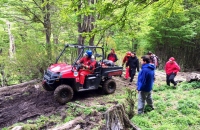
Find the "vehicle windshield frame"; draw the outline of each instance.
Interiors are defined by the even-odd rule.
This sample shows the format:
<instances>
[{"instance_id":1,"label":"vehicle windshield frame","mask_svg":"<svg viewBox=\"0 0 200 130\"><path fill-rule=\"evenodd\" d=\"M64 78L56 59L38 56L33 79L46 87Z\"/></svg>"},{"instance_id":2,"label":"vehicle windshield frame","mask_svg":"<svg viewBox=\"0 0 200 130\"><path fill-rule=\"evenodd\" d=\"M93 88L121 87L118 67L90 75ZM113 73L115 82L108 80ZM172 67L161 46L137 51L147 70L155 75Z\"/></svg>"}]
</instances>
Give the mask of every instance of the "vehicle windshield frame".
<instances>
[{"instance_id":1,"label":"vehicle windshield frame","mask_svg":"<svg viewBox=\"0 0 200 130\"><path fill-rule=\"evenodd\" d=\"M80 58L83 54L83 53L85 50L86 49L101 49L102 53L101 57L103 58L101 59L103 62L104 55L104 51L103 47L93 46L89 46L74 44L65 44L65 46L61 53L60 54L56 59L56 64L60 58L66 50L66 48L70 47L73 48L77 48L81 50L78 56L75 60L73 64L72 62L72 71L76 63Z\"/></svg>"}]
</instances>

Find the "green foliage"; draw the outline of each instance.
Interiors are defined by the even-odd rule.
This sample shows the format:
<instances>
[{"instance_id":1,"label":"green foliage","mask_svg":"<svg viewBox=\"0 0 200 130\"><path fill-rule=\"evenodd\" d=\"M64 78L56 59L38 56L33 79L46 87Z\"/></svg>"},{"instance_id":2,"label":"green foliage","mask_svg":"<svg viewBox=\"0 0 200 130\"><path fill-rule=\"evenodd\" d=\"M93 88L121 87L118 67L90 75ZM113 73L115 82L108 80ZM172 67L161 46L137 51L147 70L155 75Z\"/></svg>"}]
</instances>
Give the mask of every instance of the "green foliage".
<instances>
[{"instance_id":1,"label":"green foliage","mask_svg":"<svg viewBox=\"0 0 200 130\"><path fill-rule=\"evenodd\" d=\"M191 101L187 99L186 100L182 100L178 101L178 108L177 108L182 114L187 115L194 115L198 114L199 108L198 103L193 101Z\"/></svg>"},{"instance_id":2,"label":"green foliage","mask_svg":"<svg viewBox=\"0 0 200 130\"><path fill-rule=\"evenodd\" d=\"M162 115L155 111L152 111L147 113L149 118L151 118L153 124L160 123L158 124L162 123L162 122L164 119L163 115Z\"/></svg>"},{"instance_id":3,"label":"green foliage","mask_svg":"<svg viewBox=\"0 0 200 130\"><path fill-rule=\"evenodd\" d=\"M25 78L25 80L30 79L37 78L41 78L42 74L43 74L47 67L50 63L51 62L47 60L47 56L48 57L44 47L42 46L34 46L34 44L29 43L29 46L25 45L23 47L24 49L22 53L21 51L21 55L17 55L17 59L18 59L16 63L14 64L17 71L18 69L18 71L19 76L21 74L28 77L22 77L20 78Z\"/></svg>"},{"instance_id":4,"label":"green foliage","mask_svg":"<svg viewBox=\"0 0 200 130\"><path fill-rule=\"evenodd\" d=\"M126 102L125 106L128 106L125 108L129 110L126 110L126 112L129 117L130 118L131 118L135 115L135 111L134 110L137 98L136 99L137 91L136 90L132 90L128 88L126 90L126 95L125 100Z\"/></svg>"},{"instance_id":5,"label":"green foliage","mask_svg":"<svg viewBox=\"0 0 200 130\"><path fill-rule=\"evenodd\" d=\"M25 124L24 126L23 124L23 129L28 130L37 130L37 128L38 130L37 125L31 124Z\"/></svg>"},{"instance_id":6,"label":"green foliage","mask_svg":"<svg viewBox=\"0 0 200 130\"><path fill-rule=\"evenodd\" d=\"M27 122L25 123L17 123L7 128L4 128L6 129L4 130L9 129L9 130L15 127L16 126L22 126L24 130L36 130L45 128L49 123L53 123L56 124L60 122L61 122L61 118L57 115L46 116L42 115L40 116L35 120L27 120Z\"/></svg>"},{"instance_id":7,"label":"green foliage","mask_svg":"<svg viewBox=\"0 0 200 130\"><path fill-rule=\"evenodd\" d=\"M49 120L49 118L43 115L40 116L40 117L35 120L35 123L40 127L44 126Z\"/></svg>"},{"instance_id":8,"label":"green foliage","mask_svg":"<svg viewBox=\"0 0 200 130\"><path fill-rule=\"evenodd\" d=\"M190 90L200 88L200 82L193 82L189 83L185 82L186 83L182 83L180 86L182 89L186 91L186 90Z\"/></svg>"},{"instance_id":9,"label":"green foliage","mask_svg":"<svg viewBox=\"0 0 200 130\"><path fill-rule=\"evenodd\" d=\"M177 117L175 116L179 115L179 111L178 110L170 109L162 115L164 116L162 117L166 118ZM172 107L174 106L169 106Z\"/></svg>"},{"instance_id":10,"label":"green foliage","mask_svg":"<svg viewBox=\"0 0 200 130\"><path fill-rule=\"evenodd\" d=\"M164 102L157 102L156 104L155 102L155 107L159 109L156 109L157 112L161 114L165 111L167 107Z\"/></svg>"},{"instance_id":11,"label":"green foliage","mask_svg":"<svg viewBox=\"0 0 200 130\"><path fill-rule=\"evenodd\" d=\"M67 116L64 120L64 123L68 122L74 119L75 118L71 116Z\"/></svg>"},{"instance_id":12,"label":"green foliage","mask_svg":"<svg viewBox=\"0 0 200 130\"><path fill-rule=\"evenodd\" d=\"M149 20L149 25L151 30L148 33L147 39L149 44L147 44L146 48L150 50L152 50L160 56L161 60L162 61L166 61L169 57L173 55L173 56L178 58L178 63L183 65L181 67L183 71L185 68L190 69L198 68L199 64L196 58L195 58L195 53L200 43L199 42L199 33L200 35L199 26L199 17L197 18L196 16L200 16L199 11L199 5L195 4L196 3L191 1L183 2L181 1L183 0L177 1L170 1L166 3L165 2L165 1L160 0L162 1L156 2L153 6L154 8L152 12L151 16ZM188 63L187 61L191 60L191 57L194 57L193 59L194 63ZM192 53L189 56L188 53ZM159 6L162 5L164 6ZM162 67L164 66L163 64Z\"/></svg>"},{"instance_id":13,"label":"green foliage","mask_svg":"<svg viewBox=\"0 0 200 130\"><path fill-rule=\"evenodd\" d=\"M153 95L154 105L154 110L146 113L142 115L137 115L135 116L130 120L142 129L150 129L163 130L167 129L172 130L177 129L186 130L199 129L200 116L199 107L199 89L195 89L199 86L198 82L186 83L188 82L183 82L178 85L177 90L173 89L168 89L162 90L162 88L160 92L159 88L165 86L165 85L158 86L154 86L154 88L158 91L154 91ZM184 86L187 85L190 89L185 90ZM144 121L148 119L148 124ZM151 124L156 124L154 125L149 125Z\"/></svg>"},{"instance_id":14,"label":"green foliage","mask_svg":"<svg viewBox=\"0 0 200 130\"><path fill-rule=\"evenodd\" d=\"M107 109L107 107L105 106L96 107L94 106L93 108L100 112L105 112Z\"/></svg>"},{"instance_id":15,"label":"green foliage","mask_svg":"<svg viewBox=\"0 0 200 130\"><path fill-rule=\"evenodd\" d=\"M174 119L176 120L172 121L176 124L180 124L178 125L179 129L183 129L188 126L193 124L193 120L189 118L185 117L184 118L182 117L178 117Z\"/></svg>"},{"instance_id":16,"label":"green foliage","mask_svg":"<svg viewBox=\"0 0 200 130\"><path fill-rule=\"evenodd\" d=\"M144 129L148 130L147 129L151 130L149 129L152 128L153 124L151 122L150 123L148 118L146 118L142 117L144 116L136 116L130 120L135 123L135 125L140 127L142 130Z\"/></svg>"},{"instance_id":17,"label":"green foliage","mask_svg":"<svg viewBox=\"0 0 200 130\"><path fill-rule=\"evenodd\" d=\"M156 92L159 91L164 91L169 88L167 85L163 85L159 86L155 85L157 86L154 86L153 90Z\"/></svg>"},{"instance_id":18,"label":"green foliage","mask_svg":"<svg viewBox=\"0 0 200 130\"><path fill-rule=\"evenodd\" d=\"M176 125L169 124L165 124L161 126L156 129L157 130L173 130L178 129Z\"/></svg>"},{"instance_id":19,"label":"green foliage","mask_svg":"<svg viewBox=\"0 0 200 130\"><path fill-rule=\"evenodd\" d=\"M85 108L87 109L83 109L85 110L83 111L85 115L87 115L91 114L93 110L90 108Z\"/></svg>"},{"instance_id":20,"label":"green foliage","mask_svg":"<svg viewBox=\"0 0 200 130\"><path fill-rule=\"evenodd\" d=\"M2 130L10 130L7 128L2 128Z\"/></svg>"}]
</instances>

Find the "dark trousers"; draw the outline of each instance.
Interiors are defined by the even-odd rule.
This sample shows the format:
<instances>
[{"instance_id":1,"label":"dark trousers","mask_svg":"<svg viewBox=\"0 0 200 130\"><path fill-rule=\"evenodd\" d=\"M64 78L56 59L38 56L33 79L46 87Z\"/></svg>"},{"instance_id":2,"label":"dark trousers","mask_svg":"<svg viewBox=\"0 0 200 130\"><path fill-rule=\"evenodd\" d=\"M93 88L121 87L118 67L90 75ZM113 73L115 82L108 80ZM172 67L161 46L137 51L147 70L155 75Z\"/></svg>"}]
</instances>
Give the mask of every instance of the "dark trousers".
<instances>
[{"instance_id":1,"label":"dark trousers","mask_svg":"<svg viewBox=\"0 0 200 130\"><path fill-rule=\"evenodd\" d=\"M174 81L174 79L176 75L175 73L170 73L172 74L166 75L166 81L168 86L170 86L170 82L174 84L174 85L178 84Z\"/></svg>"},{"instance_id":2,"label":"dark trousers","mask_svg":"<svg viewBox=\"0 0 200 130\"><path fill-rule=\"evenodd\" d=\"M129 68L129 74L131 78L130 77L130 82L132 82L134 78L136 72L136 68Z\"/></svg>"}]
</instances>

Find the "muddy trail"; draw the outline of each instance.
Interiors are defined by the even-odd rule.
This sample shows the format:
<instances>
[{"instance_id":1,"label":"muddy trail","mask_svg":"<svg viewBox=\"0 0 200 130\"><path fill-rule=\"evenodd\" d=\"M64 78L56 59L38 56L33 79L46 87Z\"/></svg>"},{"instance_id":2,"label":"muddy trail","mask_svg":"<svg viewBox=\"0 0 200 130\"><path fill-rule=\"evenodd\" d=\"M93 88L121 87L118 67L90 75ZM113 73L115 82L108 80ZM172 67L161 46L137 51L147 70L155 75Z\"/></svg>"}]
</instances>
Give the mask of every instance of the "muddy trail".
<instances>
[{"instance_id":1,"label":"muddy trail","mask_svg":"<svg viewBox=\"0 0 200 130\"><path fill-rule=\"evenodd\" d=\"M15 88L16 84L15 86L10 86L9 89L0 89L0 129L4 127L7 127L15 123L20 122L26 122L27 120L34 119L41 115L44 115L49 116L56 113L62 115L63 112L68 108L67 105L61 105L55 101L53 96L53 92L45 91L42 87L40 83L35 83L37 82L31 83L27 82L19 87ZM92 90L94 91L90 91L75 93L73 98L71 102L79 101L90 100L95 97L96 98L103 96L101 92L97 90Z\"/></svg>"},{"instance_id":2,"label":"muddy trail","mask_svg":"<svg viewBox=\"0 0 200 130\"><path fill-rule=\"evenodd\" d=\"M17 122L21 122L25 121L29 119L32 119L40 115L45 114L50 114L55 111L57 111L61 106L57 103L53 101L52 93L50 92L41 91L41 89L34 86L36 85L32 84L28 84L28 83L16 89L13 87L7 91L6 90L0 93L0 128L8 126L13 124Z\"/></svg>"},{"instance_id":3,"label":"muddy trail","mask_svg":"<svg viewBox=\"0 0 200 130\"><path fill-rule=\"evenodd\" d=\"M40 82L36 81L31 81L29 82L17 85L1 88L0 89L0 129L4 127L7 127L15 123L20 122L26 122L27 120L31 120L36 118L41 115L44 115L49 116L56 113L63 113L61 112L65 110L69 107L66 105L61 105L55 101L53 96L53 92L48 92L43 89ZM88 103L90 104L93 100L93 98L97 99L100 97L104 96L102 93L97 90L93 90L92 92L90 91L75 93L74 97L71 102L79 101L83 102ZM135 81L132 86L128 85L128 80L124 80L123 77L114 77L117 83L117 89L115 93L116 94L121 92L122 87L126 86L132 88L136 87L135 86ZM164 81L165 79L165 73L161 72L156 72L156 74L157 82ZM177 76L179 80L185 80L185 73L183 73L178 76ZM105 102L100 100L100 102L105 103L107 102ZM135 80L137 77L136 75Z\"/></svg>"}]
</instances>

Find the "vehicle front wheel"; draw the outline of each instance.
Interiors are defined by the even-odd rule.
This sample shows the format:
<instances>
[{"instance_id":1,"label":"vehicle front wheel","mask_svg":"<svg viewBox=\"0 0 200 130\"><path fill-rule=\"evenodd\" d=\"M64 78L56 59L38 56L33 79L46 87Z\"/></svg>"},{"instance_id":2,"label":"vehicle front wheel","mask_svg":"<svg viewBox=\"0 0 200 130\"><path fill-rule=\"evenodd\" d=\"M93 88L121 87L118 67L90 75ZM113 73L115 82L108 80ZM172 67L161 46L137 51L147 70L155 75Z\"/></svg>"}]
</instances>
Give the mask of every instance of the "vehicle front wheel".
<instances>
[{"instance_id":1,"label":"vehicle front wheel","mask_svg":"<svg viewBox=\"0 0 200 130\"><path fill-rule=\"evenodd\" d=\"M74 93L72 88L68 85L61 85L57 87L54 92L54 96L55 100L59 102L60 104L64 104L70 101L73 97Z\"/></svg>"},{"instance_id":2,"label":"vehicle front wheel","mask_svg":"<svg viewBox=\"0 0 200 130\"><path fill-rule=\"evenodd\" d=\"M116 83L114 79L109 79L105 81L103 85L103 89L106 94L111 94L115 92L116 88Z\"/></svg>"}]
</instances>

